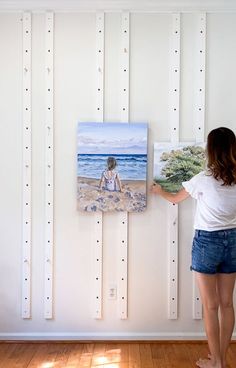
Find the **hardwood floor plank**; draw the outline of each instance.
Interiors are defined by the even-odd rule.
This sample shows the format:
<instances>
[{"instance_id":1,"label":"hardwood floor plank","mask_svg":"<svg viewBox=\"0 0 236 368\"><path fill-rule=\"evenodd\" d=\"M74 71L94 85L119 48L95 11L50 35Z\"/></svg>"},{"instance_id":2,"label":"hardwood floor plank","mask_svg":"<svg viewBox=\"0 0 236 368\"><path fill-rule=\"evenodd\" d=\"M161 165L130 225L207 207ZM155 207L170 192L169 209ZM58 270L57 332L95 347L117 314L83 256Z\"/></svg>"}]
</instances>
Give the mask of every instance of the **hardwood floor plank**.
<instances>
[{"instance_id":1,"label":"hardwood floor plank","mask_svg":"<svg viewBox=\"0 0 236 368\"><path fill-rule=\"evenodd\" d=\"M74 343L70 353L69 354L68 360L66 366L64 367L69 368L79 368L79 364L82 352L83 352L83 348L84 348L83 344L79 343Z\"/></svg>"},{"instance_id":2,"label":"hardwood floor plank","mask_svg":"<svg viewBox=\"0 0 236 368\"><path fill-rule=\"evenodd\" d=\"M26 344L15 344L15 347L9 355L3 366L5 368L27 368L34 355L37 349L37 347L33 344L28 343L30 344L24 345Z\"/></svg>"},{"instance_id":3,"label":"hardwood floor plank","mask_svg":"<svg viewBox=\"0 0 236 368\"><path fill-rule=\"evenodd\" d=\"M140 352L140 348L138 343L131 343L133 344L129 344L129 367L132 368L141 368L141 361Z\"/></svg>"},{"instance_id":4,"label":"hardwood floor plank","mask_svg":"<svg viewBox=\"0 0 236 368\"><path fill-rule=\"evenodd\" d=\"M94 345L93 343L87 343L89 344L84 344L83 350L81 356L79 364L79 368L88 367L92 366L91 365L92 357L93 357Z\"/></svg>"},{"instance_id":5,"label":"hardwood floor plank","mask_svg":"<svg viewBox=\"0 0 236 368\"><path fill-rule=\"evenodd\" d=\"M152 355L150 344L146 343L142 344L140 344L140 349L141 367L144 368L153 368L153 364Z\"/></svg>"},{"instance_id":6,"label":"hardwood floor plank","mask_svg":"<svg viewBox=\"0 0 236 368\"><path fill-rule=\"evenodd\" d=\"M152 344L151 346L151 350L152 354L153 364L154 368L165 368L167 367L166 364L164 350L164 344Z\"/></svg>"}]
</instances>

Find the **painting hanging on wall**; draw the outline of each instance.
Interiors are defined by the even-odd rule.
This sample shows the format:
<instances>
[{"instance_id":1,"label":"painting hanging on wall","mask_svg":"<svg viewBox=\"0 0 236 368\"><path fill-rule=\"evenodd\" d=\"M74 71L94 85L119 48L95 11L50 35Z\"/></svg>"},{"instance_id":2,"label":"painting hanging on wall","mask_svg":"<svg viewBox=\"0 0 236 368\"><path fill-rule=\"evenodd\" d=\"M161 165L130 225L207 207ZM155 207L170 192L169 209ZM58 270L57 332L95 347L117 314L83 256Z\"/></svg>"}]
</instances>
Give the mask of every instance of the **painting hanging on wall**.
<instances>
[{"instance_id":1,"label":"painting hanging on wall","mask_svg":"<svg viewBox=\"0 0 236 368\"><path fill-rule=\"evenodd\" d=\"M79 123L77 134L77 206L78 210L91 212L102 211L117 211L140 212L144 211L146 207L146 187L147 165L147 135L148 127L146 123Z\"/></svg>"},{"instance_id":2,"label":"painting hanging on wall","mask_svg":"<svg viewBox=\"0 0 236 368\"><path fill-rule=\"evenodd\" d=\"M165 190L169 192L176 192L182 189L182 182L189 180L205 168L205 143L185 143L154 143L154 167L153 178L154 182L160 184L163 188Z\"/></svg>"}]
</instances>

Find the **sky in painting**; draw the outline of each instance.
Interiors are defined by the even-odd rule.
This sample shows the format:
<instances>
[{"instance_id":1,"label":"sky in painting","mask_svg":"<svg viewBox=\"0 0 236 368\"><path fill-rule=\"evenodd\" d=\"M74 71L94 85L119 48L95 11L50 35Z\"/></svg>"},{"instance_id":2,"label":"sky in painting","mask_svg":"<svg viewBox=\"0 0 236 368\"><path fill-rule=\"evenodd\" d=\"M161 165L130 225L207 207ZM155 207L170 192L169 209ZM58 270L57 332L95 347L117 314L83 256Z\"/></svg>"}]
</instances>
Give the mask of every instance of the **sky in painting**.
<instances>
[{"instance_id":1,"label":"sky in painting","mask_svg":"<svg viewBox=\"0 0 236 368\"><path fill-rule=\"evenodd\" d=\"M78 123L78 148L77 152L80 154L147 154L147 123L130 123L132 124L124 123Z\"/></svg>"}]
</instances>

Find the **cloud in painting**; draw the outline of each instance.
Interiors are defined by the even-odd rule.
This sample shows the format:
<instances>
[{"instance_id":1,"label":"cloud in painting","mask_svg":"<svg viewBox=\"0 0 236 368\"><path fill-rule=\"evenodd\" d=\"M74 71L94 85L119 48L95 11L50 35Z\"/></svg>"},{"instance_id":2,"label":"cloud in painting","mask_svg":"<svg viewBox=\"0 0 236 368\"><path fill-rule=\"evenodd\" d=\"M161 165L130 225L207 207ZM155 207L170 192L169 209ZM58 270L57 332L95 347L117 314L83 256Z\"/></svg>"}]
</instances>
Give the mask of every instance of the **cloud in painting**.
<instances>
[{"instance_id":1,"label":"cloud in painting","mask_svg":"<svg viewBox=\"0 0 236 368\"><path fill-rule=\"evenodd\" d=\"M118 123L80 123L78 126L78 154L84 154L88 153L91 154L95 153L100 154L125 154L129 153L138 154L145 154L147 149L147 124L145 123L132 124Z\"/></svg>"}]
</instances>

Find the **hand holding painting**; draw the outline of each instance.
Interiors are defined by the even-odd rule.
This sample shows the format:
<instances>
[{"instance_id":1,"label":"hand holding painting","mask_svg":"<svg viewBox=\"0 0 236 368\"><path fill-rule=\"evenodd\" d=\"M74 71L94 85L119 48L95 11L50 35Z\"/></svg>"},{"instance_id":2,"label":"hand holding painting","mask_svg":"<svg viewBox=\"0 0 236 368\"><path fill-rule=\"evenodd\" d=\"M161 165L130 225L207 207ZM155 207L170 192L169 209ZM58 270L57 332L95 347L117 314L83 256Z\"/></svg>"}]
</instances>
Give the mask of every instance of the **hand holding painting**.
<instances>
[{"instance_id":1,"label":"hand holding painting","mask_svg":"<svg viewBox=\"0 0 236 368\"><path fill-rule=\"evenodd\" d=\"M99 185L99 190L102 190L103 184L104 182L105 186L104 189L110 191L117 191L117 185L118 183L119 191L122 192L122 187L118 172L114 170L117 165L117 162L115 158L113 157L108 157L107 162L107 168L102 174Z\"/></svg>"},{"instance_id":2,"label":"hand holding painting","mask_svg":"<svg viewBox=\"0 0 236 368\"><path fill-rule=\"evenodd\" d=\"M236 276L236 155L236 137L233 131L225 127L213 129L208 135L206 148L207 158L207 164L205 169L191 178L182 182L183 189L175 193L168 192L157 185L151 186L151 193L159 195L173 203L179 203L190 195L197 203L194 224L195 233L192 246L192 264L190 269L195 271L198 285L203 303L205 327L208 339L208 344L210 351L210 359L199 359L195 364L200 367L216 368L226 367L226 354L230 343L235 322L233 303L233 294ZM195 163L195 158L188 155L187 161L191 162ZM180 156L179 152L172 152L171 155L175 157ZM220 308L221 322L219 321L218 312ZM175 174L173 169L171 175L176 178ZM167 155L164 160L168 159Z\"/></svg>"},{"instance_id":3,"label":"hand holding painting","mask_svg":"<svg viewBox=\"0 0 236 368\"><path fill-rule=\"evenodd\" d=\"M154 182L150 189L150 193L159 195L166 199L167 200L175 204L176 204L182 201L188 197L189 195L189 193L184 189L182 189L176 193L174 193L168 192L163 189L162 189L161 185Z\"/></svg>"}]
</instances>

